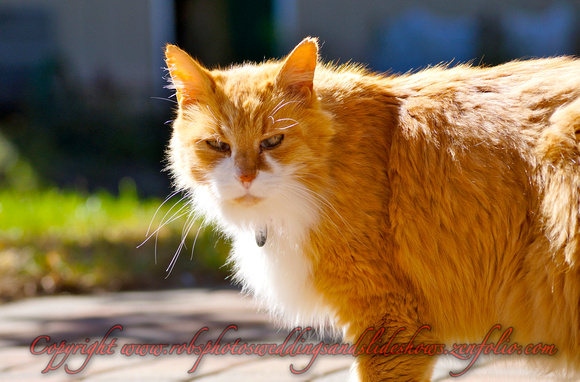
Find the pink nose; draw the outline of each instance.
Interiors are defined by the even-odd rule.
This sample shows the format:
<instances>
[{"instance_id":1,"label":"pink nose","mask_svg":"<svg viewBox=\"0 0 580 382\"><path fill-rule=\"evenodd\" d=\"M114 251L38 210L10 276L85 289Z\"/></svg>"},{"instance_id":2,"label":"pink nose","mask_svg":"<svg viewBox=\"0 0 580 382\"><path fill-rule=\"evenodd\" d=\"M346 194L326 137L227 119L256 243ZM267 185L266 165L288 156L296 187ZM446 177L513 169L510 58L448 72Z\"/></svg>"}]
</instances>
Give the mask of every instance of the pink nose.
<instances>
[{"instance_id":1,"label":"pink nose","mask_svg":"<svg viewBox=\"0 0 580 382\"><path fill-rule=\"evenodd\" d=\"M252 173L248 174L243 174L239 176L239 179L244 183L250 183L256 178L256 174Z\"/></svg>"}]
</instances>

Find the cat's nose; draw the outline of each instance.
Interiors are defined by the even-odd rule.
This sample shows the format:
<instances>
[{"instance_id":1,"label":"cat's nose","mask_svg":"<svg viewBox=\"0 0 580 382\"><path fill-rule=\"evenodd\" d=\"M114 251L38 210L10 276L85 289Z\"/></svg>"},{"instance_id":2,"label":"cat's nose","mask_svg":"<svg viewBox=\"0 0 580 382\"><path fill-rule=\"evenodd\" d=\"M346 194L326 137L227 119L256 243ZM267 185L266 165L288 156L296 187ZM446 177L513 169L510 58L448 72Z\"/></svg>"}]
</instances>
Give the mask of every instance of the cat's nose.
<instances>
[{"instance_id":1,"label":"cat's nose","mask_svg":"<svg viewBox=\"0 0 580 382\"><path fill-rule=\"evenodd\" d=\"M256 174L254 173L249 173L245 174L241 174L239 177L240 180L244 186L244 187L249 188L251 184L252 181L256 178Z\"/></svg>"}]
</instances>

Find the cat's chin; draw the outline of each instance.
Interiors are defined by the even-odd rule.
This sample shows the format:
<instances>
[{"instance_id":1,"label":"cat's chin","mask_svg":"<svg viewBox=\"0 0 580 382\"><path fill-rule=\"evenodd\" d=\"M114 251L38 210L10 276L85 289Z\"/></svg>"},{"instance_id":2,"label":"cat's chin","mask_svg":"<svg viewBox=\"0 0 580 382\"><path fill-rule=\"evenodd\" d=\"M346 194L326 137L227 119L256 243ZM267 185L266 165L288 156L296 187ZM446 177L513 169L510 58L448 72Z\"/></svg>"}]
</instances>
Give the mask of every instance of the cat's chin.
<instances>
[{"instance_id":1,"label":"cat's chin","mask_svg":"<svg viewBox=\"0 0 580 382\"><path fill-rule=\"evenodd\" d=\"M234 199L233 202L238 205L246 207L251 207L256 205L261 202L264 199L262 198L251 195L244 195L244 196Z\"/></svg>"},{"instance_id":2,"label":"cat's chin","mask_svg":"<svg viewBox=\"0 0 580 382\"><path fill-rule=\"evenodd\" d=\"M270 189L257 196L256 193L236 193L232 195L228 193L222 193L211 185L201 184L192 189L194 209L199 216L204 216L205 221L214 223L230 236L235 237L242 232L255 235L256 229L268 224L268 242L273 232L283 232L285 238L290 238L295 243L302 241L310 228L318 219L319 208L315 200L310 199L310 194L305 191L294 197L293 203L288 203L288 196L284 195L285 190L300 190L305 187L294 181L280 182L279 187ZM295 194L289 192L290 196Z\"/></svg>"}]
</instances>

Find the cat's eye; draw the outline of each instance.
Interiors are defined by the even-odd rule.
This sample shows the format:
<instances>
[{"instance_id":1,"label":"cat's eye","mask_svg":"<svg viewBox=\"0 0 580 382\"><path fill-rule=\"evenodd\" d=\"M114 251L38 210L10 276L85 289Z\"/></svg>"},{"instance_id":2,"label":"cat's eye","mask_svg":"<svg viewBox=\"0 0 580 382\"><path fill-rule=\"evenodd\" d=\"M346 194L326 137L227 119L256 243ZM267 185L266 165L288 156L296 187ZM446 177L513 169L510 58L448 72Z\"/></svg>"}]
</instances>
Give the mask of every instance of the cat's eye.
<instances>
[{"instance_id":1,"label":"cat's eye","mask_svg":"<svg viewBox=\"0 0 580 382\"><path fill-rule=\"evenodd\" d=\"M231 150L230 149L230 145L221 141L217 140L206 140L206 143L213 149L217 151L223 152Z\"/></svg>"},{"instance_id":2,"label":"cat's eye","mask_svg":"<svg viewBox=\"0 0 580 382\"><path fill-rule=\"evenodd\" d=\"M281 135L276 135L262 141L261 143L261 147L265 149L271 149L276 147L279 146L284 138L284 134L279 134Z\"/></svg>"}]
</instances>

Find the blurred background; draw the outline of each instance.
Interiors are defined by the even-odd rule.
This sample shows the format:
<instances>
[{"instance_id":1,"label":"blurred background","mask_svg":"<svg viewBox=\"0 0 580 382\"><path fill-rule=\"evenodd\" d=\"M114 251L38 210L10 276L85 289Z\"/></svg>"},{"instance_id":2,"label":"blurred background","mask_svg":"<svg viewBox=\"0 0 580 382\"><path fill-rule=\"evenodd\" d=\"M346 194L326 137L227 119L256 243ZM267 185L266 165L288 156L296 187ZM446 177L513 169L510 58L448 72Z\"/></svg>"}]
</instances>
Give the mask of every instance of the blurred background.
<instances>
[{"instance_id":1,"label":"blurred background","mask_svg":"<svg viewBox=\"0 0 580 382\"><path fill-rule=\"evenodd\" d=\"M321 56L324 60L364 62L373 70L401 73L444 62L495 65L512 59L576 54L580 51L579 0L411 0L405 1L299 0L0 0L0 301L40 294L93 292L105 290L185 287L228 283L228 269L223 267L229 245L196 222L186 223L186 207L178 194L163 203L172 193L169 177L163 170L164 151L171 132L170 122L175 105L166 86L162 49L167 42L176 43L210 67L283 56L305 36L318 36L322 44ZM146 244L138 247L153 232Z\"/></svg>"}]
</instances>

